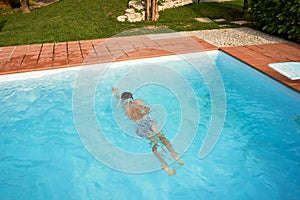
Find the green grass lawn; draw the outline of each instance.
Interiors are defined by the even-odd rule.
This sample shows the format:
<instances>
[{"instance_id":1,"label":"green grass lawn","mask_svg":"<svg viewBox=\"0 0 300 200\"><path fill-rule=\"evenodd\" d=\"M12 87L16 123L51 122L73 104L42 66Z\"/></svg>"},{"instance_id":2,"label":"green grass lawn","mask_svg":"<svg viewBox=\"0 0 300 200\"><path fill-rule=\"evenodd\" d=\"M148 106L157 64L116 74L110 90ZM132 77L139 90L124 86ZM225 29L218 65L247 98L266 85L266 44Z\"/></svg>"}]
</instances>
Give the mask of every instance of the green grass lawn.
<instances>
[{"instance_id":1,"label":"green grass lawn","mask_svg":"<svg viewBox=\"0 0 300 200\"><path fill-rule=\"evenodd\" d=\"M202 17L208 17L212 19L223 18L229 22L233 20L241 20L245 19L242 10L243 0L239 0L230 2L218 3L196 3L160 12L160 17L158 22L123 23L116 20L119 15L122 15L127 7L127 0L61 0L61 1L43 8L35 10L27 14L17 13L5 15L0 15L0 46L40 43L81 40L100 38L108 38L125 31L143 27L162 27L178 31L184 31L210 29L219 28L218 23L202 23L198 22L193 18Z\"/></svg>"}]
</instances>

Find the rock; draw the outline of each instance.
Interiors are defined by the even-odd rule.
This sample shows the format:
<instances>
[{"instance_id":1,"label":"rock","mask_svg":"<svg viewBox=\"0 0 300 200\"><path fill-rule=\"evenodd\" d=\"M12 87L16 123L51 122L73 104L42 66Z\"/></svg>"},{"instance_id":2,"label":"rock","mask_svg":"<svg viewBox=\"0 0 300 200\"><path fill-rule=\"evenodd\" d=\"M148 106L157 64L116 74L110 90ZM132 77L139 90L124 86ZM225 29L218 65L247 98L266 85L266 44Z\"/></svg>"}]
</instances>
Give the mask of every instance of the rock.
<instances>
[{"instance_id":1,"label":"rock","mask_svg":"<svg viewBox=\"0 0 300 200\"><path fill-rule=\"evenodd\" d=\"M193 0L182 0L182 3L185 5L193 3Z\"/></svg>"},{"instance_id":2,"label":"rock","mask_svg":"<svg viewBox=\"0 0 300 200\"><path fill-rule=\"evenodd\" d=\"M142 21L142 17L141 13L127 13L125 14L127 17L129 22L138 22Z\"/></svg>"},{"instance_id":3,"label":"rock","mask_svg":"<svg viewBox=\"0 0 300 200\"><path fill-rule=\"evenodd\" d=\"M232 23L240 25L243 25L249 23L248 21L232 21Z\"/></svg>"},{"instance_id":4,"label":"rock","mask_svg":"<svg viewBox=\"0 0 300 200\"><path fill-rule=\"evenodd\" d=\"M143 22L146 18L146 12L144 11L142 11L142 20Z\"/></svg>"},{"instance_id":5,"label":"rock","mask_svg":"<svg viewBox=\"0 0 300 200\"><path fill-rule=\"evenodd\" d=\"M224 28L230 26L226 24L222 24L220 25L219 26L219 27Z\"/></svg>"},{"instance_id":6,"label":"rock","mask_svg":"<svg viewBox=\"0 0 300 200\"><path fill-rule=\"evenodd\" d=\"M143 10L144 9L144 5L140 2L138 2L134 0L131 1L130 0L128 4L129 8L132 8L139 11L139 10Z\"/></svg>"},{"instance_id":7,"label":"rock","mask_svg":"<svg viewBox=\"0 0 300 200\"><path fill-rule=\"evenodd\" d=\"M128 9L126 9L125 12L129 14L134 14L135 12L136 11L132 8Z\"/></svg>"},{"instance_id":8,"label":"rock","mask_svg":"<svg viewBox=\"0 0 300 200\"><path fill-rule=\"evenodd\" d=\"M164 9L169 9L174 7L175 3L176 2L170 1L169 2L165 2L161 4L166 8Z\"/></svg>"},{"instance_id":9,"label":"rock","mask_svg":"<svg viewBox=\"0 0 300 200\"><path fill-rule=\"evenodd\" d=\"M163 2L161 6L159 6L159 11L165 10L166 9L170 9L176 7L182 6L193 3L193 0L177 0L173 1L171 0L167 0Z\"/></svg>"},{"instance_id":10,"label":"rock","mask_svg":"<svg viewBox=\"0 0 300 200\"><path fill-rule=\"evenodd\" d=\"M203 23L209 23L213 22L211 19L207 18L195 18L195 20L196 20Z\"/></svg>"},{"instance_id":11,"label":"rock","mask_svg":"<svg viewBox=\"0 0 300 200\"><path fill-rule=\"evenodd\" d=\"M42 7L39 5L32 5L34 6L30 6L31 11L33 9L38 9Z\"/></svg>"},{"instance_id":12,"label":"rock","mask_svg":"<svg viewBox=\"0 0 300 200\"><path fill-rule=\"evenodd\" d=\"M120 16L119 17L118 15L117 20L121 22L125 22L127 18L127 16L123 15Z\"/></svg>"},{"instance_id":13,"label":"rock","mask_svg":"<svg viewBox=\"0 0 300 200\"><path fill-rule=\"evenodd\" d=\"M212 21L219 22L225 22L227 20L225 19L216 19Z\"/></svg>"},{"instance_id":14,"label":"rock","mask_svg":"<svg viewBox=\"0 0 300 200\"><path fill-rule=\"evenodd\" d=\"M130 0L128 4L129 9L126 9L126 14L125 14L130 22L136 22L140 21L145 20L145 5L144 1L132 0ZM160 5L158 6L158 10L161 11L166 9L170 9L176 7L183 6L188 4L193 3L193 0L164 0L164 2ZM135 13L135 11L143 11L140 13ZM122 16L121 18L120 16L120 20L123 20Z\"/></svg>"}]
</instances>

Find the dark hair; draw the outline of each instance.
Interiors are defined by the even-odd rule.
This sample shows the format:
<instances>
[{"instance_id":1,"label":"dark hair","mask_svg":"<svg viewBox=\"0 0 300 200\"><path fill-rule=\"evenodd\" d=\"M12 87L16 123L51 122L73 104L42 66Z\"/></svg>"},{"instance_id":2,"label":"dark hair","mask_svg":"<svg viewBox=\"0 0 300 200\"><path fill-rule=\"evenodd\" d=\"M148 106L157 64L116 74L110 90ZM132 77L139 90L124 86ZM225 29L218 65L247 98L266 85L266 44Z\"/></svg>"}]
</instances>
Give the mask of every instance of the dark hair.
<instances>
[{"instance_id":1,"label":"dark hair","mask_svg":"<svg viewBox=\"0 0 300 200\"><path fill-rule=\"evenodd\" d=\"M129 98L133 99L133 94L129 92L123 92L121 95L121 99L124 100L129 99Z\"/></svg>"}]
</instances>

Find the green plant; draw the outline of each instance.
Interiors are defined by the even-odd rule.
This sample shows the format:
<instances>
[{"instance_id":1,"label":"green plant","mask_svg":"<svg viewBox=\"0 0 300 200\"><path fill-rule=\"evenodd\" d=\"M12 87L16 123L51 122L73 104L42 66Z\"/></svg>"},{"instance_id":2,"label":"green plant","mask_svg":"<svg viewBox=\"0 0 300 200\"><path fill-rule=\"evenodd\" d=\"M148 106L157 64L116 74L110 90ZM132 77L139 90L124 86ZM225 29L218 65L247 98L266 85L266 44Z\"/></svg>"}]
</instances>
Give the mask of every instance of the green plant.
<instances>
[{"instance_id":1,"label":"green plant","mask_svg":"<svg viewBox=\"0 0 300 200\"><path fill-rule=\"evenodd\" d=\"M10 7L4 6L0 6L0 15L9 14L13 13L13 11Z\"/></svg>"},{"instance_id":2,"label":"green plant","mask_svg":"<svg viewBox=\"0 0 300 200\"><path fill-rule=\"evenodd\" d=\"M269 33L281 36L294 41L300 42L300 1L298 0L252 0L251 5L251 10L255 26L260 29Z\"/></svg>"},{"instance_id":3,"label":"green plant","mask_svg":"<svg viewBox=\"0 0 300 200\"><path fill-rule=\"evenodd\" d=\"M9 0L9 2L12 8L19 8L21 5L19 0Z\"/></svg>"},{"instance_id":4,"label":"green plant","mask_svg":"<svg viewBox=\"0 0 300 200\"><path fill-rule=\"evenodd\" d=\"M28 5L31 6L35 6L39 4L37 3L36 2L32 0L28 0Z\"/></svg>"}]
</instances>

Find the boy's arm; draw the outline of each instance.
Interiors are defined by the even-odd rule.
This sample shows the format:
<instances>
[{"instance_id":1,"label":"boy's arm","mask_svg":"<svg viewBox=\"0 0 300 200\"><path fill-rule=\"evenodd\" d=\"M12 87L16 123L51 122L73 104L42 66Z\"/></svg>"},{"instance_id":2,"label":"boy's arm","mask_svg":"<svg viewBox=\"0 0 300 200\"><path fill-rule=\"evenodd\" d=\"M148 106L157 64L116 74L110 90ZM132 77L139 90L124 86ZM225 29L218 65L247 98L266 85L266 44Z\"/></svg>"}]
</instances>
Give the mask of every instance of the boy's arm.
<instances>
[{"instance_id":1,"label":"boy's arm","mask_svg":"<svg viewBox=\"0 0 300 200\"><path fill-rule=\"evenodd\" d=\"M118 93L118 89L114 87L112 87L112 91L116 98L119 99L120 99L120 97Z\"/></svg>"}]
</instances>

